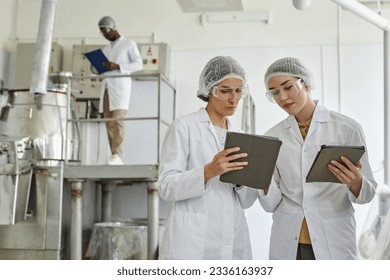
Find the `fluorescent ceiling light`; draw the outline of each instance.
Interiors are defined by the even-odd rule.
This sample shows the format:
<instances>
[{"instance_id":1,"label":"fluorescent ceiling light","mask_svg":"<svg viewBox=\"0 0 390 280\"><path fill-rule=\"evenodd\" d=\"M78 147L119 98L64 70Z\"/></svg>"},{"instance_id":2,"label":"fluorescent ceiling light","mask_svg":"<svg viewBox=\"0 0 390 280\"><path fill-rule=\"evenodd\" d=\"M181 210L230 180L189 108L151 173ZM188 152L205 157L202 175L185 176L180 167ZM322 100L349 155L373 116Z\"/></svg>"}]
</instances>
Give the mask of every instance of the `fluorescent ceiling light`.
<instances>
[{"instance_id":1,"label":"fluorescent ceiling light","mask_svg":"<svg viewBox=\"0 0 390 280\"><path fill-rule=\"evenodd\" d=\"M215 13L205 13L201 15L200 20L203 25L207 24L216 23L225 23L248 22L263 22L268 23L269 19L269 15L268 12L219 12Z\"/></svg>"},{"instance_id":2,"label":"fluorescent ceiling light","mask_svg":"<svg viewBox=\"0 0 390 280\"><path fill-rule=\"evenodd\" d=\"M243 11L242 0L176 0L179 6L184 13L210 12L227 11Z\"/></svg>"}]
</instances>

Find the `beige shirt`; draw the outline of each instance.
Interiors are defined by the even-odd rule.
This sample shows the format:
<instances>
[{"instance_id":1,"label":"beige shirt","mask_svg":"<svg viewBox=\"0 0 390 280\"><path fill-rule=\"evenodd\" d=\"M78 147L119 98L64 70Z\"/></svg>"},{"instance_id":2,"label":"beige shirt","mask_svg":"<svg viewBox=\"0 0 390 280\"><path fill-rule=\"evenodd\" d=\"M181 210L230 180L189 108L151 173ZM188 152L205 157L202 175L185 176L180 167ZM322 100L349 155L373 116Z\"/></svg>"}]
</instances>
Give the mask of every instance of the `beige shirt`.
<instances>
[{"instance_id":1,"label":"beige shirt","mask_svg":"<svg viewBox=\"0 0 390 280\"><path fill-rule=\"evenodd\" d=\"M309 232L307 224L305 217L302 222L301 230L300 232L299 239L299 243L306 244L311 244L311 241ZM310 126L311 120L311 118L309 121L303 124L298 123L301 134L303 139L305 140L306 136Z\"/></svg>"}]
</instances>

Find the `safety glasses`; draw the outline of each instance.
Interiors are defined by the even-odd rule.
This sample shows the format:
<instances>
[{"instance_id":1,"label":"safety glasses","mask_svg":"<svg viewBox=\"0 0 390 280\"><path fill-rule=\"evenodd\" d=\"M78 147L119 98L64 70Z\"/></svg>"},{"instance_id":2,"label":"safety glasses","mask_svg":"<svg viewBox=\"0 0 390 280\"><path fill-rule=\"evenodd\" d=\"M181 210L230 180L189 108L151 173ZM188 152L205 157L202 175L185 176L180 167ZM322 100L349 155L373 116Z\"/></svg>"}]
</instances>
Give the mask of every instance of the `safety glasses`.
<instances>
[{"instance_id":1,"label":"safety glasses","mask_svg":"<svg viewBox=\"0 0 390 280\"><path fill-rule=\"evenodd\" d=\"M110 28L100 28L100 30L102 34L106 34L110 32L112 29Z\"/></svg>"},{"instance_id":2,"label":"safety glasses","mask_svg":"<svg viewBox=\"0 0 390 280\"><path fill-rule=\"evenodd\" d=\"M266 92L266 95L269 101L273 103L280 101L281 97L281 93L284 92L287 98L293 98L298 95L301 90L302 90L304 86L304 81L301 79L299 79L294 82L289 82L279 88L275 89L271 89Z\"/></svg>"},{"instance_id":3,"label":"safety glasses","mask_svg":"<svg viewBox=\"0 0 390 280\"><path fill-rule=\"evenodd\" d=\"M228 100L233 97L234 94L240 99L248 95L249 89L248 85L242 85L244 86L234 88L222 86L221 87L215 86L212 88L211 93L217 98L221 100Z\"/></svg>"}]
</instances>

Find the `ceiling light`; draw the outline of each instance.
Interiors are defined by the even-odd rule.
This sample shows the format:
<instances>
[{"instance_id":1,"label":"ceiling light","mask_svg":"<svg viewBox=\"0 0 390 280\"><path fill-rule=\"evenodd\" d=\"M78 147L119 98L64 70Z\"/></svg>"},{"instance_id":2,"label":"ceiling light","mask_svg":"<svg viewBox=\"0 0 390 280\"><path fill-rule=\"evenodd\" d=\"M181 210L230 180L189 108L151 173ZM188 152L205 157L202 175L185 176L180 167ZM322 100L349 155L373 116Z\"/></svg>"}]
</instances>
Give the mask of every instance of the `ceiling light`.
<instances>
[{"instance_id":1,"label":"ceiling light","mask_svg":"<svg viewBox=\"0 0 390 280\"><path fill-rule=\"evenodd\" d=\"M200 16L200 20L202 24L202 25L214 23L225 23L248 22L263 22L268 23L269 19L269 15L268 12L217 12L213 13L205 13Z\"/></svg>"},{"instance_id":2,"label":"ceiling light","mask_svg":"<svg viewBox=\"0 0 390 280\"><path fill-rule=\"evenodd\" d=\"M308 8L311 4L311 0L293 0L292 2L294 7L299 10L302 10Z\"/></svg>"},{"instance_id":3,"label":"ceiling light","mask_svg":"<svg viewBox=\"0 0 390 280\"><path fill-rule=\"evenodd\" d=\"M243 11L243 7L242 0L176 0L181 10L185 13L211 12L234 11Z\"/></svg>"}]
</instances>

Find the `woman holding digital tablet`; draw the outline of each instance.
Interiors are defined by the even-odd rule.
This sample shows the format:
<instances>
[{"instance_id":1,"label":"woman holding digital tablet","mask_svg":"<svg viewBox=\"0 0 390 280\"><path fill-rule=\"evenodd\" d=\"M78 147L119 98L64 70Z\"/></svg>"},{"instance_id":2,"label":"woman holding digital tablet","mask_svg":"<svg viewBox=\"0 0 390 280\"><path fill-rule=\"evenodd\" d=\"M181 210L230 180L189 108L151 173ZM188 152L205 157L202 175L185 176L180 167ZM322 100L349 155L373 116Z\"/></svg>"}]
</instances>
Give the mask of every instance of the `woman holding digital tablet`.
<instances>
[{"instance_id":1,"label":"woman holding digital tablet","mask_svg":"<svg viewBox=\"0 0 390 280\"><path fill-rule=\"evenodd\" d=\"M200 75L198 97L208 104L196 112L177 118L167 131L161 148L160 175L157 184L161 198L171 203L170 210L159 247L159 259L252 259L251 246L244 209L249 208L257 198L257 190L247 187L238 187L234 184L221 182L219 176L224 173L245 168L248 162L232 162L236 159L247 157L247 153L236 153L240 149L236 147L223 150L227 131L240 131L230 124L229 117L235 113L240 100L248 93L245 71L236 60L228 56L216 56L208 62Z\"/></svg>"},{"instance_id":2,"label":"woman holding digital tablet","mask_svg":"<svg viewBox=\"0 0 390 280\"><path fill-rule=\"evenodd\" d=\"M268 67L265 76L266 93L269 100L275 103L286 112L289 116L269 130L266 134L280 139L282 143L274 174L274 179L269 188L264 190L259 190L259 202L265 210L273 213L273 223L271 233L269 259L356 259L357 255L356 244L356 224L353 203L362 204L370 202L374 197L377 184L374 179L366 151L360 161L355 166L347 157L340 157L343 164L333 159L324 172L330 172L338 179L339 183L323 182L306 182L306 176L322 144L349 146L366 146L364 134L361 125L354 120L346 116L329 110L322 106L318 105L318 101L313 99L310 92L313 88L313 78L310 71L303 62L296 58L287 57L278 60Z\"/></svg>"}]
</instances>

